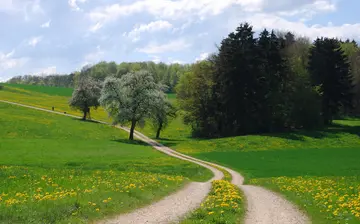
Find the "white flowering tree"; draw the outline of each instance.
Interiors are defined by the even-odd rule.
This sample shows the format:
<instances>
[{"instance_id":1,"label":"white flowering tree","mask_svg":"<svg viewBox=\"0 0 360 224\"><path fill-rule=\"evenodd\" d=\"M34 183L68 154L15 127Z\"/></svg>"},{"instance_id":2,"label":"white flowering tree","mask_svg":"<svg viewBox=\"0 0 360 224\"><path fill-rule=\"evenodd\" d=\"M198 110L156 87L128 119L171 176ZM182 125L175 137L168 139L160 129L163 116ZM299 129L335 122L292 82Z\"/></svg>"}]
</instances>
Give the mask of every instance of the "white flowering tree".
<instances>
[{"instance_id":1,"label":"white flowering tree","mask_svg":"<svg viewBox=\"0 0 360 224\"><path fill-rule=\"evenodd\" d=\"M84 77L79 80L79 82L72 95L72 97L69 102L70 107L74 108L83 112L83 120L87 120L85 119L90 116L90 109L92 106L95 110L100 105L99 103L99 99L101 91L101 85L97 82L88 77Z\"/></svg>"},{"instance_id":2,"label":"white flowering tree","mask_svg":"<svg viewBox=\"0 0 360 224\"><path fill-rule=\"evenodd\" d=\"M100 103L107 111L113 119L115 123L125 124L129 122L131 123L129 140L134 140L134 131L136 126L139 122L143 122L146 118L150 118L154 108L156 105L158 96L162 93L161 86L155 83L152 74L146 71L142 70L133 73L129 73L119 78L109 77L105 79L101 93Z\"/></svg>"}]
</instances>

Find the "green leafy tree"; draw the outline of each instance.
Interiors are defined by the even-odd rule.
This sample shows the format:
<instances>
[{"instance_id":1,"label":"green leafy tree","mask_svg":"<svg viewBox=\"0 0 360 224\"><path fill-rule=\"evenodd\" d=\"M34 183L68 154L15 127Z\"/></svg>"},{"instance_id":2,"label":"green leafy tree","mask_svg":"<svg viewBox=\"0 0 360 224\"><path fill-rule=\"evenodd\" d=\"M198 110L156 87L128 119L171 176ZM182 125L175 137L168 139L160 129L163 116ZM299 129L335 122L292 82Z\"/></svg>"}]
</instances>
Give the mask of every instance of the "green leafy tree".
<instances>
[{"instance_id":1,"label":"green leafy tree","mask_svg":"<svg viewBox=\"0 0 360 224\"><path fill-rule=\"evenodd\" d=\"M352 77L353 77L354 93L353 106L354 104L354 110L352 114L360 116L360 49L356 42L355 41L349 42L351 41L348 41L344 43L341 43L341 47L344 51L344 53L348 56L350 64Z\"/></svg>"},{"instance_id":2,"label":"green leafy tree","mask_svg":"<svg viewBox=\"0 0 360 224\"><path fill-rule=\"evenodd\" d=\"M214 113L214 106L216 106L213 100L214 98L212 93L214 85L213 78L214 62L209 60L199 62L193 65L190 70L181 76L179 82L176 87L177 97L180 107L184 112L184 122L191 125L193 131L193 135L198 136L216 136L217 130ZM211 58L214 59L216 55Z\"/></svg>"},{"instance_id":3,"label":"green leafy tree","mask_svg":"<svg viewBox=\"0 0 360 224\"><path fill-rule=\"evenodd\" d=\"M155 83L152 74L143 70L142 70L124 75L120 79L111 77L105 79L101 93L100 102L114 120L115 123L125 124L130 121L131 125L129 139L134 140L134 131L137 124L143 123L146 118L151 118L152 109L156 106L157 99L162 91L161 86Z\"/></svg>"},{"instance_id":4,"label":"green leafy tree","mask_svg":"<svg viewBox=\"0 0 360 224\"><path fill-rule=\"evenodd\" d=\"M322 38L318 38L314 43L312 48L310 49L309 66L308 68L311 76L312 84L318 88L322 101L322 115L325 125L332 123L334 116L338 114L341 108L347 108L351 107L353 93L352 78L350 72L350 66L348 62L348 58L340 47L340 42L336 39Z\"/></svg>"},{"instance_id":5,"label":"green leafy tree","mask_svg":"<svg viewBox=\"0 0 360 224\"><path fill-rule=\"evenodd\" d=\"M99 105L99 100L101 89L101 87L99 83L88 77L84 78L86 77L80 79L78 85L74 90L72 97L69 102L70 107L74 108L83 112L83 120L87 120L85 119L90 116L90 108L93 108L92 107L96 110Z\"/></svg>"},{"instance_id":6,"label":"green leafy tree","mask_svg":"<svg viewBox=\"0 0 360 224\"><path fill-rule=\"evenodd\" d=\"M153 126L156 131L156 139L160 139L160 134L163 129L165 129L171 120L172 119L176 117L176 109L168 100L166 96L163 92L159 91L156 92L157 96L154 97L155 101L153 105L154 105L151 112L151 121Z\"/></svg>"}]
</instances>

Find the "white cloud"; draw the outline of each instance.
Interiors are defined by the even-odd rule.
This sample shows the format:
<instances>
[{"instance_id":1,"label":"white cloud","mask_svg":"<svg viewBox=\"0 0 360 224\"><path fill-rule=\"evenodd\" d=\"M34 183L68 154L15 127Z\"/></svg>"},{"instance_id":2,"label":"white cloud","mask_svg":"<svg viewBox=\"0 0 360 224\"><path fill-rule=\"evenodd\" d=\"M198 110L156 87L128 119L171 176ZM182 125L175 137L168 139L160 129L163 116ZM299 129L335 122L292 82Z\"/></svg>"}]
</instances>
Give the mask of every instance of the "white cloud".
<instances>
[{"instance_id":1,"label":"white cloud","mask_svg":"<svg viewBox=\"0 0 360 224\"><path fill-rule=\"evenodd\" d=\"M101 60L103 57L105 53L101 48L100 46L97 46L95 51L87 54L87 55L84 56L84 62L81 64L84 65L91 64L97 62L101 61Z\"/></svg>"},{"instance_id":2,"label":"white cloud","mask_svg":"<svg viewBox=\"0 0 360 224\"><path fill-rule=\"evenodd\" d=\"M34 75L38 75L42 76L51 75L57 74L57 67L55 66L50 66L50 67L39 69L39 71L32 74Z\"/></svg>"},{"instance_id":3,"label":"white cloud","mask_svg":"<svg viewBox=\"0 0 360 224\"><path fill-rule=\"evenodd\" d=\"M292 9L288 9L284 11L279 11L275 14L282 16L292 17L293 16L302 16L301 21L305 21L309 20L315 15L321 12L331 12L336 11L336 5L332 2L331 2L324 0L317 0L315 1L310 2L312 3L302 5L302 6Z\"/></svg>"},{"instance_id":4,"label":"white cloud","mask_svg":"<svg viewBox=\"0 0 360 224\"><path fill-rule=\"evenodd\" d=\"M33 47L35 47L38 43L42 41L43 37L42 36L39 36L31 38L28 42L28 46L29 45Z\"/></svg>"},{"instance_id":5,"label":"white cloud","mask_svg":"<svg viewBox=\"0 0 360 224\"><path fill-rule=\"evenodd\" d=\"M83 3L84 3L88 0L68 0L68 3L71 9L76 11L80 11L82 9L78 6L78 2Z\"/></svg>"},{"instance_id":6,"label":"white cloud","mask_svg":"<svg viewBox=\"0 0 360 224\"><path fill-rule=\"evenodd\" d=\"M150 56L152 57L152 61L155 63L159 63L161 60L159 56Z\"/></svg>"},{"instance_id":7,"label":"white cloud","mask_svg":"<svg viewBox=\"0 0 360 224\"><path fill-rule=\"evenodd\" d=\"M180 60L173 60L172 59L171 64L185 64L185 62Z\"/></svg>"},{"instance_id":8,"label":"white cloud","mask_svg":"<svg viewBox=\"0 0 360 224\"><path fill-rule=\"evenodd\" d=\"M6 70L18 67L22 67L28 60L28 58L13 58L15 52L14 50L10 52L5 54L5 53L0 52L0 70Z\"/></svg>"},{"instance_id":9,"label":"white cloud","mask_svg":"<svg viewBox=\"0 0 360 224\"><path fill-rule=\"evenodd\" d=\"M204 60L208 58L210 54L206 52L202 53L201 52L200 56L195 59L196 63L198 61L200 61Z\"/></svg>"},{"instance_id":10,"label":"white cloud","mask_svg":"<svg viewBox=\"0 0 360 224\"><path fill-rule=\"evenodd\" d=\"M49 28L51 23L51 20L50 20L46 22L41 25L41 28Z\"/></svg>"},{"instance_id":11,"label":"white cloud","mask_svg":"<svg viewBox=\"0 0 360 224\"><path fill-rule=\"evenodd\" d=\"M170 42L163 44L150 43L150 44L142 48L137 48L136 50L139 52L141 52L149 54L155 54L167 52L174 52L183 50L191 46L192 45L188 43L181 39L177 40L171 41Z\"/></svg>"},{"instance_id":12,"label":"white cloud","mask_svg":"<svg viewBox=\"0 0 360 224\"><path fill-rule=\"evenodd\" d=\"M13 1L11 0L1 0L0 3L0 11L9 11L13 10Z\"/></svg>"},{"instance_id":13,"label":"white cloud","mask_svg":"<svg viewBox=\"0 0 360 224\"><path fill-rule=\"evenodd\" d=\"M92 32L95 32L101 28L102 28L103 25L99 22L95 24L96 25L91 26L89 30Z\"/></svg>"},{"instance_id":14,"label":"white cloud","mask_svg":"<svg viewBox=\"0 0 360 224\"><path fill-rule=\"evenodd\" d=\"M199 38L204 37L209 35L209 33L207 32L202 32L204 33L200 33L197 35Z\"/></svg>"},{"instance_id":15,"label":"white cloud","mask_svg":"<svg viewBox=\"0 0 360 224\"><path fill-rule=\"evenodd\" d=\"M186 28L190 27L193 23L193 22L192 20L188 20L188 21L181 25L181 27L178 27L173 29L173 33L180 32L180 34L182 34Z\"/></svg>"},{"instance_id":16,"label":"white cloud","mask_svg":"<svg viewBox=\"0 0 360 224\"><path fill-rule=\"evenodd\" d=\"M131 38L133 42L140 40L140 34L144 32L154 32L167 29L171 29L173 26L172 24L167 21L161 20L157 20L159 21L154 21L147 24L144 24L136 25L133 30L128 33L125 32L123 35L124 36Z\"/></svg>"},{"instance_id":17,"label":"white cloud","mask_svg":"<svg viewBox=\"0 0 360 224\"><path fill-rule=\"evenodd\" d=\"M260 10L261 5L264 0L198 0L194 1L184 0L175 1L167 0L140 0L127 5L121 4L114 4L96 8L87 14L93 22L98 22L100 21L104 23L114 21L121 17L137 13L146 12L156 17L173 19L173 20L181 18L187 18L192 15L196 15L202 17L209 15L216 15L222 13L227 8L233 5L239 5L246 11L256 11Z\"/></svg>"},{"instance_id":18,"label":"white cloud","mask_svg":"<svg viewBox=\"0 0 360 224\"><path fill-rule=\"evenodd\" d=\"M241 21L247 21L253 25L254 29L259 30L266 28L269 29L291 31L302 36L306 36L312 39L323 36L330 37L347 38L351 38L360 39L360 23L354 24L345 24L338 26L333 26L331 23L326 26L320 25L315 25L309 26L301 22L292 22L278 16L269 14L256 14L242 19ZM231 26L231 30L235 29L235 21Z\"/></svg>"}]
</instances>

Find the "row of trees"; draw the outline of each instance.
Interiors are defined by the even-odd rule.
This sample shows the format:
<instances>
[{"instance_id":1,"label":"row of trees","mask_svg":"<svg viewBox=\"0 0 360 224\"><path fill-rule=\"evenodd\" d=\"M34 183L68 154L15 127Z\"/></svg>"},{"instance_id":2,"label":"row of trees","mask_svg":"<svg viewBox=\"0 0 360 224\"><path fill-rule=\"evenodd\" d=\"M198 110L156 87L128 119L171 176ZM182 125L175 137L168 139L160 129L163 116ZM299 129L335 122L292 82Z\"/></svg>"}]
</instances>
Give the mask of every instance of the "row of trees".
<instances>
[{"instance_id":1,"label":"row of trees","mask_svg":"<svg viewBox=\"0 0 360 224\"><path fill-rule=\"evenodd\" d=\"M122 78L112 77L107 77L102 84L90 76L85 76L81 77L77 85L69 102L70 106L83 112L83 120L86 120L90 114L90 108L96 108L101 105L113 119L114 123L127 124L131 124L129 140L133 140L135 127L144 124L146 120L150 120L156 131L156 138L159 138L161 130L166 127L170 118L175 117L176 113L175 109L168 100L164 92L165 86L155 82L152 74L144 70L140 70L135 72L130 72L120 77Z\"/></svg>"},{"instance_id":2,"label":"row of trees","mask_svg":"<svg viewBox=\"0 0 360 224\"><path fill-rule=\"evenodd\" d=\"M8 83L17 84L38 85L48 86L65 87L73 87L74 85L74 81L75 75L73 74L68 75L54 74L55 75L41 76L28 75L12 77L8 82Z\"/></svg>"},{"instance_id":3,"label":"row of trees","mask_svg":"<svg viewBox=\"0 0 360 224\"><path fill-rule=\"evenodd\" d=\"M66 75L33 76L33 75L16 76L8 81L9 83L53 86L62 87L75 87L82 76L92 77L95 81L103 82L108 77L114 77L121 78L122 76L131 72L143 70L149 71L153 76L155 82L168 86L167 91L172 92L181 75L190 69L190 65L171 64L148 62L140 62L115 64L115 62L107 62L103 61L94 65L88 65L82 68L82 70Z\"/></svg>"},{"instance_id":4,"label":"row of trees","mask_svg":"<svg viewBox=\"0 0 360 224\"><path fill-rule=\"evenodd\" d=\"M359 66L358 56L360 52L355 42L343 42L337 39L319 38L311 44L308 38L296 37L291 33L277 33L264 30L256 38L252 26L246 23L240 25L235 32L231 33L222 41L217 53L212 55L206 60L192 65L191 70L183 75L176 89L181 108L186 112L184 121L192 126L194 135L210 137L226 136L269 132L299 128L313 128L323 124L330 124L335 117L340 114L349 114L355 111L353 106L359 106ZM343 49L349 49L346 54Z\"/></svg>"}]
</instances>

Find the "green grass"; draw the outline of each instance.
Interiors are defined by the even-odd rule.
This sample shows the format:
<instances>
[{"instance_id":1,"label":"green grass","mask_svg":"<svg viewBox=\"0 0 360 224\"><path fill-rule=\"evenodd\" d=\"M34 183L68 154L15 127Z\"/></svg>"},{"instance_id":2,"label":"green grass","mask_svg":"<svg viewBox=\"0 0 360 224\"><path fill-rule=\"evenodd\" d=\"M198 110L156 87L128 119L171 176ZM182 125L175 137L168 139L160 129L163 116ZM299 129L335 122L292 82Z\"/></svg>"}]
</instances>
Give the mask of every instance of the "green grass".
<instances>
[{"instance_id":1,"label":"green grass","mask_svg":"<svg viewBox=\"0 0 360 224\"><path fill-rule=\"evenodd\" d=\"M68 103L73 91L71 88L65 88L42 86L38 86L15 84L4 84L4 89L0 91L0 100L5 100L24 104L38 107L50 110L54 107L56 111L74 115L78 116L82 116L82 113L73 109L69 107ZM111 122L111 120L108 116L107 112L101 107L96 110L92 109L91 112L91 118L96 120L100 120L108 122ZM151 128L151 125L147 125L147 128L153 136L156 132ZM174 102L175 99L173 98L174 94L169 94L169 98Z\"/></svg>"},{"instance_id":2,"label":"green grass","mask_svg":"<svg viewBox=\"0 0 360 224\"><path fill-rule=\"evenodd\" d=\"M226 223L241 223L243 216L245 212L243 204L244 200L243 196L240 191L237 187L226 180L216 180L212 182L212 188L209 194L205 200L198 209L194 211L191 215L181 222L183 224L190 224L211 223L215 224Z\"/></svg>"},{"instance_id":3,"label":"green grass","mask_svg":"<svg viewBox=\"0 0 360 224\"><path fill-rule=\"evenodd\" d=\"M167 156L140 142L131 143L127 140L127 133L115 128L92 122L85 122L72 118L6 104L0 102L0 153L0 223L77 223L100 219L107 216L125 212L159 199L181 187L189 180L201 181L209 179L211 175L210 171L196 165Z\"/></svg>"},{"instance_id":4,"label":"green grass","mask_svg":"<svg viewBox=\"0 0 360 224\"><path fill-rule=\"evenodd\" d=\"M236 137L206 140L189 138L187 134L180 132L176 135L173 127L168 129L162 134L166 138L161 141L181 152L186 153L201 159L218 163L233 168L244 175L247 183L260 185L281 193L294 202L311 217L314 223L360 223L360 175L360 165L359 161L360 155L360 120L337 120L333 126L317 131L299 131L291 133L284 133L264 135L240 136ZM181 130L187 130L180 126L176 127Z\"/></svg>"},{"instance_id":5,"label":"green grass","mask_svg":"<svg viewBox=\"0 0 360 224\"><path fill-rule=\"evenodd\" d=\"M360 210L360 183L359 179L360 173L360 165L359 161L360 155L360 119L337 120L333 126L321 130L307 131L298 131L290 133L281 133L262 135L240 136L236 137L213 139L191 139L190 127L182 124L181 112L179 117L172 121L168 128L161 133L161 143L171 147L181 152L203 159L225 165L241 172L246 178L246 182L261 185L281 193L297 204L302 209L309 214L314 223L360 223L360 218L355 216ZM146 126L141 131L152 138L155 132L150 126ZM324 195L317 196L319 189L327 189L330 196ZM290 186L295 186L298 184L300 188L284 188ZM343 205L338 211L334 210L337 206ZM336 183L337 188L331 187L331 183ZM330 208L324 208L325 204L333 206ZM176 102L175 98L171 99ZM2 97L0 90L0 98Z\"/></svg>"},{"instance_id":6,"label":"green grass","mask_svg":"<svg viewBox=\"0 0 360 224\"><path fill-rule=\"evenodd\" d=\"M64 96L71 97L72 95L73 89L71 88L60 87L42 86L34 85L16 84L2 84L3 86L8 87L12 87L30 91L34 92L43 93L48 95L57 96Z\"/></svg>"}]
</instances>

